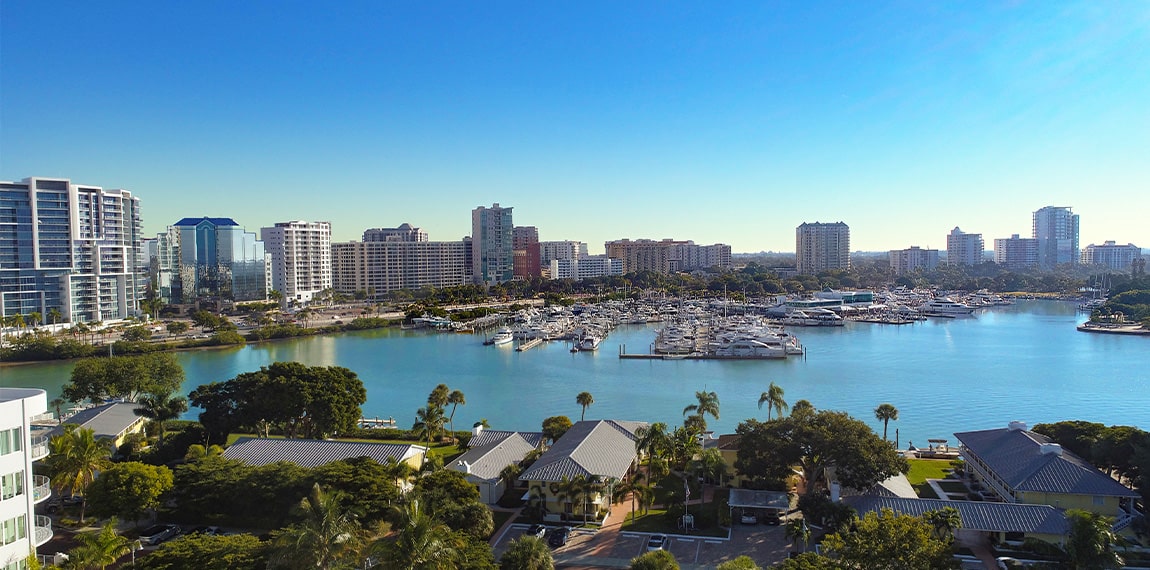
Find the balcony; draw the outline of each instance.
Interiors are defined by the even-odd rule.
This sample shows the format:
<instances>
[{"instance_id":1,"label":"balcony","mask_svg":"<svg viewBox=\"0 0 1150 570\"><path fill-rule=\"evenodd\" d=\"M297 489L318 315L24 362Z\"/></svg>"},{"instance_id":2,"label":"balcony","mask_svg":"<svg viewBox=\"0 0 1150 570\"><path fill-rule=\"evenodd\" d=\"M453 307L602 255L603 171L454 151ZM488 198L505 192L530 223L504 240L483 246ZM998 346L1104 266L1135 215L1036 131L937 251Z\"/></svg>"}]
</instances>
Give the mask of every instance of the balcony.
<instances>
[{"instance_id":1,"label":"balcony","mask_svg":"<svg viewBox=\"0 0 1150 570\"><path fill-rule=\"evenodd\" d=\"M49 446L48 437L43 436L41 437L33 437L31 440L31 446L30 450L31 460L34 461L44 458L49 454Z\"/></svg>"},{"instance_id":2,"label":"balcony","mask_svg":"<svg viewBox=\"0 0 1150 570\"><path fill-rule=\"evenodd\" d=\"M53 536L53 531L50 517L37 515L34 519L34 527L33 546L38 547L48 542Z\"/></svg>"},{"instance_id":3,"label":"balcony","mask_svg":"<svg viewBox=\"0 0 1150 570\"><path fill-rule=\"evenodd\" d=\"M50 498L52 494L50 480L48 477L40 475L33 475L32 479L33 483L33 492L32 492L34 504L38 504Z\"/></svg>"}]
</instances>

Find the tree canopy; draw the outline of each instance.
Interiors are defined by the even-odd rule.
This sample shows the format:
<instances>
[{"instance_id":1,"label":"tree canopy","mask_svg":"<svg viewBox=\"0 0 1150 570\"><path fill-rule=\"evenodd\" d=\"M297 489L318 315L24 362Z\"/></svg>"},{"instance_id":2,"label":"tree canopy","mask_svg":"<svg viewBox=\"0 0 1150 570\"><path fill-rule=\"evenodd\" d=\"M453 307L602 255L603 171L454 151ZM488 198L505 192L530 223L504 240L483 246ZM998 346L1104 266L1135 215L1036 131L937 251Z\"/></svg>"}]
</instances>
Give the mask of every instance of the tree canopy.
<instances>
[{"instance_id":1,"label":"tree canopy","mask_svg":"<svg viewBox=\"0 0 1150 570\"><path fill-rule=\"evenodd\" d=\"M822 542L825 554L806 553L794 559L790 559L776 567L788 570L859 569L881 568L889 570L906 570L959 568L958 563L953 557L953 547L951 541L938 538L932 524L921 518L895 513L887 508L880 513L870 512L855 521L849 529L827 535Z\"/></svg>"},{"instance_id":2,"label":"tree canopy","mask_svg":"<svg viewBox=\"0 0 1150 570\"><path fill-rule=\"evenodd\" d=\"M173 474L167 467L147 465L139 462L124 462L114 464L101 472L88 488L86 497L94 514L101 517L118 516L130 521L137 521L150 510L158 508L161 504L160 498L173 487Z\"/></svg>"},{"instance_id":3,"label":"tree canopy","mask_svg":"<svg viewBox=\"0 0 1150 570\"><path fill-rule=\"evenodd\" d=\"M69 383L63 386L63 396L71 402L91 401L100 402L107 399L120 398L135 401L139 395L146 393L156 394L177 392L185 378L183 369L173 355L168 352L135 356L94 357L78 360L72 372Z\"/></svg>"}]
</instances>

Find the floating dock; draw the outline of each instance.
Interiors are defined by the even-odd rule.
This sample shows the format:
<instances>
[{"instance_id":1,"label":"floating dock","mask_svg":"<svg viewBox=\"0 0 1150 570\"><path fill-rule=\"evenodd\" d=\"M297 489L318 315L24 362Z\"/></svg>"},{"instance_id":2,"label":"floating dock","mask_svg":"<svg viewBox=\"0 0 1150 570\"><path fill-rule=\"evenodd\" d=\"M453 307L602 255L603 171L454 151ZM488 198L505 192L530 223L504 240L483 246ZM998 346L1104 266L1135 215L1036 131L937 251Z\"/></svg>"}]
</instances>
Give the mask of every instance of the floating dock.
<instances>
[{"instance_id":1,"label":"floating dock","mask_svg":"<svg viewBox=\"0 0 1150 570\"><path fill-rule=\"evenodd\" d=\"M516 346L516 351L522 352L538 346L543 343L544 339L540 338L534 338L521 343L517 348Z\"/></svg>"}]
</instances>

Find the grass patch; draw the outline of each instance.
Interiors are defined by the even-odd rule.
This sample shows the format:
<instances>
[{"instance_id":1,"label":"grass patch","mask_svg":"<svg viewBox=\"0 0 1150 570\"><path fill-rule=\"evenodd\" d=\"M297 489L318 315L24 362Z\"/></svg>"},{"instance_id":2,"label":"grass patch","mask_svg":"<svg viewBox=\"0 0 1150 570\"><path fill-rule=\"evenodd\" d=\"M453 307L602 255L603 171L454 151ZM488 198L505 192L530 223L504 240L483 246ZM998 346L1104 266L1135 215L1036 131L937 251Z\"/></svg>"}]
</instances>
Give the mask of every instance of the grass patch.
<instances>
[{"instance_id":1,"label":"grass patch","mask_svg":"<svg viewBox=\"0 0 1150 570\"><path fill-rule=\"evenodd\" d=\"M502 527L515 513L511 511L492 511L493 525L493 533L499 531Z\"/></svg>"},{"instance_id":2,"label":"grass patch","mask_svg":"<svg viewBox=\"0 0 1150 570\"><path fill-rule=\"evenodd\" d=\"M949 473L953 471L950 460L922 459L908 459L911 468L907 474L907 478L911 485L917 487L920 483L924 483L928 479L945 479Z\"/></svg>"}]
</instances>

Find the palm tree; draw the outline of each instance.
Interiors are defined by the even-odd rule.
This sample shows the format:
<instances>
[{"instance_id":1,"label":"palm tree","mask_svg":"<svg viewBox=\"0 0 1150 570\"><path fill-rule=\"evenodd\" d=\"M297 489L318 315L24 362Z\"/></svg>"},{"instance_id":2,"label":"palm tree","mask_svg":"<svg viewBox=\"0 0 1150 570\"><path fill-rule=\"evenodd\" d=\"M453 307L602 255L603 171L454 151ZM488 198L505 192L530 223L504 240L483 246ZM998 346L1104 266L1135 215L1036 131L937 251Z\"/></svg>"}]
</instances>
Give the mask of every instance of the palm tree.
<instances>
[{"instance_id":1,"label":"palm tree","mask_svg":"<svg viewBox=\"0 0 1150 570\"><path fill-rule=\"evenodd\" d=\"M500 569L505 570L550 570L554 568L554 560L550 549L544 541L533 536L524 535L517 539L512 541L500 559Z\"/></svg>"},{"instance_id":2,"label":"palm tree","mask_svg":"<svg viewBox=\"0 0 1150 570\"><path fill-rule=\"evenodd\" d=\"M636 503L640 497L641 492L640 488L644 486L643 480L645 475L641 472L636 472L631 477L616 484L612 498L612 503L617 504L626 500L629 496L631 500L631 518L633 523L635 518Z\"/></svg>"},{"instance_id":3,"label":"palm tree","mask_svg":"<svg viewBox=\"0 0 1150 570\"><path fill-rule=\"evenodd\" d=\"M637 453L645 453L651 457L661 456L670 448L670 442L667 430L667 424L660 422L656 422L647 427L641 427L636 430L635 435L635 445Z\"/></svg>"},{"instance_id":4,"label":"palm tree","mask_svg":"<svg viewBox=\"0 0 1150 570\"><path fill-rule=\"evenodd\" d=\"M450 389L446 384L440 383L433 390L430 394L427 401L429 405L433 405L442 408L446 406L449 402Z\"/></svg>"},{"instance_id":5,"label":"palm tree","mask_svg":"<svg viewBox=\"0 0 1150 570\"><path fill-rule=\"evenodd\" d=\"M394 537L382 539L372 545L371 551L379 557L385 568L403 570L427 570L455 567L460 553L448 539L451 534L450 528L421 510L419 500L415 499L397 512L396 523L393 527L397 532Z\"/></svg>"},{"instance_id":6,"label":"palm tree","mask_svg":"<svg viewBox=\"0 0 1150 570\"><path fill-rule=\"evenodd\" d=\"M30 326L35 327L41 322L42 318L41 313L37 312L32 312L28 314L28 319Z\"/></svg>"},{"instance_id":7,"label":"palm tree","mask_svg":"<svg viewBox=\"0 0 1150 570\"><path fill-rule=\"evenodd\" d=\"M324 491L317 482L298 506L304 520L286 528L277 534L272 543L270 559L271 566L282 566L301 570L310 569L328 570L343 566L348 557L356 552L356 547L361 538L361 529L353 515L343 509L338 493Z\"/></svg>"},{"instance_id":8,"label":"palm tree","mask_svg":"<svg viewBox=\"0 0 1150 570\"><path fill-rule=\"evenodd\" d=\"M522 471L519 465L515 463L512 463L507 465L500 471L499 476L504 483L505 487L505 493L513 489L514 489L517 478Z\"/></svg>"},{"instance_id":9,"label":"palm tree","mask_svg":"<svg viewBox=\"0 0 1150 570\"><path fill-rule=\"evenodd\" d=\"M112 518L99 531L77 534L76 539L80 544L67 553L69 557L65 567L71 570L87 570L98 568L102 570L130 552L130 540L116 533L116 519Z\"/></svg>"},{"instance_id":10,"label":"palm tree","mask_svg":"<svg viewBox=\"0 0 1150 570\"><path fill-rule=\"evenodd\" d=\"M944 507L938 510L933 510L923 513L923 519L932 525L936 537L942 540L949 542L954 539L954 532L962 527L962 520L959 511L952 507Z\"/></svg>"},{"instance_id":11,"label":"palm tree","mask_svg":"<svg viewBox=\"0 0 1150 570\"><path fill-rule=\"evenodd\" d=\"M591 499L597 494L601 494L607 489L607 485L599 475L592 475L588 477L578 476L576 478L581 486L580 491L582 498L581 508L583 516L583 523L587 525L587 517L588 513L591 509Z\"/></svg>"},{"instance_id":12,"label":"palm tree","mask_svg":"<svg viewBox=\"0 0 1150 570\"><path fill-rule=\"evenodd\" d=\"M581 497L584 486L582 479L583 475L578 475L573 479L563 476L562 480L556 484L556 490L555 494L556 498L560 504L578 504Z\"/></svg>"},{"instance_id":13,"label":"palm tree","mask_svg":"<svg viewBox=\"0 0 1150 570\"><path fill-rule=\"evenodd\" d=\"M426 439L428 447L428 453L430 453L432 439L441 431L446 419L443 414L443 408L433 405L428 405L427 407L417 410L417 420L413 425L412 430L417 432L417 435L421 440ZM424 459L425 463L427 459L426 453Z\"/></svg>"},{"instance_id":14,"label":"palm tree","mask_svg":"<svg viewBox=\"0 0 1150 570\"><path fill-rule=\"evenodd\" d=\"M49 406L54 409L56 413L57 421L58 425L63 423L62 410L63 406L68 402L61 397L58 397L49 402Z\"/></svg>"},{"instance_id":15,"label":"palm tree","mask_svg":"<svg viewBox=\"0 0 1150 570\"><path fill-rule=\"evenodd\" d=\"M785 536L793 541L791 543L801 542L803 545L803 552L805 552L811 535L811 531L804 519L798 518L793 518L787 521L785 528Z\"/></svg>"},{"instance_id":16,"label":"palm tree","mask_svg":"<svg viewBox=\"0 0 1150 570\"><path fill-rule=\"evenodd\" d=\"M784 390L773 382L771 382L767 391L762 393L758 401L759 410L763 408L764 403L767 403L768 417L769 422L771 419L771 413L773 409L780 418L786 413L788 406L786 402L783 398Z\"/></svg>"},{"instance_id":17,"label":"palm tree","mask_svg":"<svg viewBox=\"0 0 1150 570\"><path fill-rule=\"evenodd\" d=\"M186 397L180 396L173 397L174 392L153 393L147 394L139 398L138 407L134 409L134 414L148 419L157 423L159 430L159 444L163 444L165 433L165 422L175 419L188 410L188 402Z\"/></svg>"},{"instance_id":18,"label":"palm tree","mask_svg":"<svg viewBox=\"0 0 1150 570\"><path fill-rule=\"evenodd\" d=\"M581 422L585 417L585 412L588 407L594 403L594 399L591 393L585 391L579 393L576 398L577 403L582 407Z\"/></svg>"},{"instance_id":19,"label":"palm tree","mask_svg":"<svg viewBox=\"0 0 1150 570\"><path fill-rule=\"evenodd\" d=\"M92 429L81 428L74 424L66 424L62 434L52 437L49 441L50 454L47 461L53 486L62 491L67 490L69 494L82 496L95 478L97 473L108 465L111 452L110 446L106 440L97 440ZM80 522L84 521L86 502L81 503Z\"/></svg>"},{"instance_id":20,"label":"palm tree","mask_svg":"<svg viewBox=\"0 0 1150 570\"><path fill-rule=\"evenodd\" d=\"M61 313L57 308L53 308L48 311L48 317L53 325L57 324L62 317Z\"/></svg>"},{"instance_id":21,"label":"palm tree","mask_svg":"<svg viewBox=\"0 0 1150 570\"><path fill-rule=\"evenodd\" d=\"M874 410L875 418L884 423L884 429L883 438L885 442L887 439L887 427L890 420L898 420L899 411L892 404L886 403L882 403Z\"/></svg>"},{"instance_id":22,"label":"palm tree","mask_svg":"<svg viewBox=\"0 0 1150 570\"><path fill-rule=\"evenodd\" d=\"M684 408L683 413L685 415L689 412L693 412L704 420L703 424L705 428L705 415L710 414L715 420L719 420L719 400L716 392L697 391L695 395L697 402Z\"/></svg>"},{"instance_id":23,"label":"palm tree","mask_svg":"<svg viewBox=\"0 0 1150 570\"><path fill-rule=\"evenodd\" d=\"M455 442L455 433L453 425L453 417L458 405L466 405L465 396L463 392L459 390L452 390L448 396L446 403L451 404L452 408L448 420L451 426L452 441Z\"/></svg>"},{"instance_id":24,"label":"palm tree","mask_svg":"<svg viewBox=\"0 0 1150 570\"><path fill-rule=\"evenodd\" d=\"M1070 527L1063 548L1071 568L1078 570L1088 570L1121 567L1124 563L1123 557L1114 548L1114 544L1125 542L1112 529L1113 519L1100 514L1076 509L1065 511Z\"/></svg>"}]
</instances>

